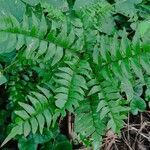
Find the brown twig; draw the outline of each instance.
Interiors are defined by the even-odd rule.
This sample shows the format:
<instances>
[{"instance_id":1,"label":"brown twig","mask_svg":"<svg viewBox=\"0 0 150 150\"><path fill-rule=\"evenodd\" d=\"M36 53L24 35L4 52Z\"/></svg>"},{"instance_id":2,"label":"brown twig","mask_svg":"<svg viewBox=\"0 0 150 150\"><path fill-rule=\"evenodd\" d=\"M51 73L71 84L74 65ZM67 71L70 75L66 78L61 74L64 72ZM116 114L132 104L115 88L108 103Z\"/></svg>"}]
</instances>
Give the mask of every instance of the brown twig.
<instances>
[{"instance_id":1,"label":"brown twig","mask_svg":"<svg viewBox=\"0 0 150 150\"><path fill-rule=\"evenodd\" d=\"M127 141L126 137L125 136L123 132L122 136L123 134L123 139L122 137L123 140L130 150L133 150L130 145Z\"/></svg>"},{"instance_id":2,"label":"brown twig","mask_svg":"<svg viewBox=\"0 0 150 150\"><path fill-rule=\"evenodd\" d=\"M71 113L68 113L68 131L69 139L72 140L73 138L73 132L72 129L73 131L72 118Z\"/></svg>"}]
</instances>

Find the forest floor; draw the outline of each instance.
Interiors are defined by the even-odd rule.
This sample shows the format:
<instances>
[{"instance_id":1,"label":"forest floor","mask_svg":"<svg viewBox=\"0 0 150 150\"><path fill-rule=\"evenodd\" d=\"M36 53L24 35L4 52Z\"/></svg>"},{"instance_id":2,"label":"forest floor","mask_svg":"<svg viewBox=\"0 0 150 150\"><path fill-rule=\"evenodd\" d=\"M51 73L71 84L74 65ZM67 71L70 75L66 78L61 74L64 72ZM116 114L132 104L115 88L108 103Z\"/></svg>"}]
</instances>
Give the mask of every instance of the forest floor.
<instances>
[{"instance_id":1,"label":"forest floor","mask_svg":"<svg viewBox=\"0 0 150 150\"><path fill-rule=\"evenodd\" d=\"M140 114L136 116L131 115L129 116L123 129L122 130L120 138L113 134L109 133L107 137L106 135L103 145L103 150L150 150L150 112L148 111Z\"/></svg>"}]
</instances>

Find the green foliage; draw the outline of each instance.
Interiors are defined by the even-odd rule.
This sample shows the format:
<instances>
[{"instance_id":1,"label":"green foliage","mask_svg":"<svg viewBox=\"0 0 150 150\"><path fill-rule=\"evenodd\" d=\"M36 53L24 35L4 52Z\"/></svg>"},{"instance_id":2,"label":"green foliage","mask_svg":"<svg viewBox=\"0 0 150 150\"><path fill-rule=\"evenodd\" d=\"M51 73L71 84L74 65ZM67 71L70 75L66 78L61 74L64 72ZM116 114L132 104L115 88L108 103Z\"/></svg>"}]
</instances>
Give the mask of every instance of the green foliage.
<instances>
[{"instance_id":1,"label":"green foliage","mask_svg":"<svg viewBox=\"0 0 150 150\"><path fill-rule=\"evenodd\" d=\"M58 88L56 88L55 93L56 93L55 97L56 99L55 103L57 107L61 109L61 113L65 116L65 110L67 110L71 112L73 112L73 107L72 107L73 105L75 109L76 108L79 106L79 101L85 100L84 99L85 94L84 90L88 90L87 89L86 81L83 76L84 74L85 76L89 74L90 67L87 61L81 61L78 59L74 61L71 61L65 63L70 66L62 67L58 68L61 72L55 74L56 78L56 83L58 83Z\"/></svg>"},{"instance_id":2,"label":"green foliage","mask_svg":"<svg viewBox=\"0 0 150 150\"><path fill-rule=\"evenodd\" d=\"M31 149L36 150L39 144L41 149L59 150L63 148L71 150L72 146L68 140L64 136L60 134L61 127L59 128L62 118L66 117L70 113L74 115L74 132L83 143L88 146L92 146L94 150L98 150L102 144L103 138L108 130L110 130L119 135L124 125L125 120L130 112L135 115L146 110L150 103L150 41L150 20L149 11L150 3L145 0L122 0L120 1L116 0L111 2L106 0L88 0L84 1L74 0L56 0L17 0L7 1L0 0L0 87L7 96L2 95L0 104L3 109L0 112L0 121L5 116L3 121L0 124L2 127L2 136L0 136L4 140L1 146L4 146L9 141L13 139L18 140L18 148L21 150ZM8 129L4 128L5 123L9 124ZM12 124L7 122L7 117L11 120ZM8 136L4 139L5 134L7 129ZM8 110L8 116L6 112L4 108Z\"/></svg>"},{"instance_id":3,"label":"green foliage","mask_svg":"<svg viewBox=\"0 0 150 150\"><path fill-rule=\"evenodd\" d=\"M3 76L1 72L0 75L0 85L1 85L7 82L7 80L5 76L4 75Z\"/></svg>"},{"instance_id":4,"label":"green foliage","mask_svg":"<svg viewBox=\"0 0 150 150\"><path fill-rule=\"evenodd\" d=\"M0 0L0 15L6 15L11 14L16 17L19 21L21 21L23 16L25 12L25 8L26 6L19 0Z\"/></svg>"},{"instance_id":5,"label":"green foliage","mask_svg":"<svg viewBox=\"0 0 150 150\"><path fill-rule=\"evenodd\" d=\"M24 2L32 6L38 5L37 4L41 1L39 0L31 0L33 1L27 0L21 0Z\"/></svg>"},{"instance_id":6,"label":"green foliage","mask_svg":"<svg viewBox=\"0 0 150 150\"><path fill-rule=\"evenodd\" d=\"M135 115L139 114L138 113L138 111L142 111L141 112L145 110L146 108L146 104L143 99L136 97L134 98L132 99L134 100L132 100L130 105L132 113Z\"/></svg>"},{"instance_id":7,"label":"green foliage","mask_svg":"<svg viewBox=\"0 0 150 150\"><path fill-rule=\"evenodd\" d=\"M91 138L91 140L94 146L94 149L98 149L100 144L102 143L102 136L104 133L105 126L104 122L101 118L99 114L96 110L97 108L98 102L99 101L95 99L97 98L86 99L85 100L81 102L80 107L76 110L75 115L76 113L75 127L75 131L79 133L86 138Z\"/></svg>"}]
</instances>

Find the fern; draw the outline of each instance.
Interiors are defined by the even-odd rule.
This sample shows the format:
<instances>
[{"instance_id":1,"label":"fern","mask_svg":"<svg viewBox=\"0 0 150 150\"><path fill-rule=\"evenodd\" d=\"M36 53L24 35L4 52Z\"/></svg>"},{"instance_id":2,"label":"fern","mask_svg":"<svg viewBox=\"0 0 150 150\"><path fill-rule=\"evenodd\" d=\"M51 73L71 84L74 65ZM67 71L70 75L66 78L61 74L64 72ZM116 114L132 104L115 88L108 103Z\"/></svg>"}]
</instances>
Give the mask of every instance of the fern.
<instances>
[{"instance_id":1,"label":"fern","mask_svg":"<svg viewBox=\"0 0 150 150\"><path fill-rule=\"evenodd\" d=\"M101 71L103 75L106 80L111 79L111 78L106 76L107 73L107 76L109 71L109 76L111 76L115 77L121 82L121 86L122 90L126 92L127 96L130 101L133 97L134 93L132 85L135 79L135 75L142 83L145 83L144 78L144 74L143 70L145 70L147 74L149 74L149 70L147 65L149 61L148 57L147 56L149 55L147 49L148 51L147 46L145 48L145 45L141 44L139 37L136 34L132 42L129 41L125 35L125 32L124 35L121 40L118 41L115 36L113 41L114 43L114 47L108 51L104 48L105 46L105 44L108 48L109 49L110 44L106 45L106 41L110 40L106 37L103 37L102 39L100 47L101 47L100 55L103 63ZM120 46L118 49L117 47L120 45ZM104 43L104 39L106 39L105 41Z\"/></svg>"},{"instance_id":2,"label":"fern","mask_svg":"<svg viewBox=\"0 0 150 150\"><path fill-rule=\"evenodd\" d=\"M150 63L150 52L149 37L150 21L139 13L147 4L146 2L116 1L111 4L105 0L102 1L96 0L91 1L87 0L85 4L81 7L78 0L70 2L65 0L58 5L59 1L55 2L47 0L42 1L38 0L33 1L23 0L23 5L26 6L26 11L21 19L9 12L5 11L0 14L0 58L4 58L0 61L0 85L5 84L5 89L8 93L9 101L6 102L8 106L8 110L12 112L12 129L2 144L3 147L9 140L14 138L19 139L20 137L26 141L31 137L39 135L44 136L45 134L44 130L50 132L58 125L60 126L62 118L66 117L68 113L74 114L75 125L74 129L84 143L84 139L87 139L94 150L98 150L101 146L103 142L103 138L108 130L110 130L119 135L130 110L134 114L138 114L146 109L146 100L149 105L150 91L150 78L149 80L150 71L149 67ZM145 94L145 98L142 97L142 92L139 92L138 88L142 89L144 85L146 89ZM4 59L6 55L11 58L8 62ZM125 24L122 19L117 19L125 17ZM143 12L148 12L147 7Z\"/></svg>"},{"instance_id":3,"label":"fern","mask_svg":"<svg viewBox=\"0 0 150 150\"><path fill-rule=\"evenodd\" d=\"M50 106L51 102L48 101L50 101L50 97L52 96L47 89L43 88L42 88L38 86L38 88L41 93L37 92L31 92L32 95L27 95L28 100L29 100L32 105L27 104L22 102L18 102L19 105L21 106L22 110L19 110L15 111L15 114L20 118L16 118L16 124L13 128L8 136L3 143L2 146L9 140L17 135L24 134L25 137L29 135L31 131L34 135L36 133L39 128L39 130L42 135L45 123L47 124L47 128L49 128L51 124L52 118L52 111L49 106Z\"/></svg>"},{"instance_id":4,"label":"fern","mask_svg":"<svg viewBox=\"0 0 150 150\"><path fill-rule=\"evenodd\" d=\"M102 137L104 134L105 125L103 120L101 119L99 114L97 113L96 108L97 110L98 100L94 98L92 100L92 98L90 99L86 99L81 102L80 107L76 110L75 115L76 118L75 123L75 131L86 138L90 138L93 144L93 148L96 149L98 149L100 144L102 144Z\"/></svg>"},{"instance_id":5,"label":"fern","mask_svg":"<svg viewBox=\"0 0 150 150\"><path fill-rule=\"evenodd\" d=\"M123 113L129 110L125 107L127 106L122 106L121 101L123 101L123 99L119 93L119 91L117 87L112 85L112 83L105 81L99 83L96 79L92 79L89 83L89 86L92 87L88 95L90 96L96 93L98 94L99 103L97 108L97 112L100 112L100 119L109 118L107 124L107 128L109 129L111 128L115 133L119 132L122 127L124 123L123 120L126 119L125 113Z\"/></svg>"},{"instance_id":6,"label":"fern","mask_svg":"<svg viewBox=\"0 0 150 150\"><path fill-rule=\"evenodd\" d=\"M55 74L56 78L57 79L55 79L58 84L58 88L56 88L55 93L56 93L55 97L56 99L55 103L57 107L61 109L61 111L60 111L63 115L64 116L66 115L65 110L67 110L71 112L73 112L73 109L78 107L80 101L84 100L85 92L88 88L87 87L85 78L82 76L88 76L90 71L90 67L87 61L81 61L78 59L71 62L66 62L66 63L68 66L58 68L61 72Z\"/></svg>"},{"instance_id":7,"label":"fern","mask_svg":"<svg viewBox=\"0 0 150 150\"><path fill-rule=\"evenodd\" d=\"M43 9L44 12L48 13L48 18L54 20L54 19L58 21L62 21L66 20L66 16L59 10L55 8L53 8L55 7L47 4L49 3L44 2L42 3L41 4L41 5Z\"/></svg>"},{"instance_id":8,"label":"fern","mask_svg":"<svg viewBox=\"0 0 150 150\"><path fill-rule=\"evenodd\" d=\"M78 51L82 49L82 47L78 44L81 44L82 40L82 38L75 39L75 34L72 30L68 35L67 30L67 24L65 25L61 25L63 26L59 29L59 24L56 22L51 22L51 32L48 32L47 24L44 16L43 15L40 22L37 17L33 14L32 15L32 24L30 28L29 23L29 18L25 15L22 23L22 27L19 23L13 16L7 17L2 17L1 19L2 23L0 31L4 34L6 38L5 38L0 42L4 42L7 41L8 43L7 47L5 47L5 51L9 53L9 49L11 49L15 48L18 50L24 45L26 45L26 48L24 54L27 59L36 59L46 53L48 56L51 55L50 57L54 57L52 64L53 65L59 61L63 56L63 48L66 48L72 50L73 52L77 50ZM59 34L55 32L58 30L62 30ZM72 46L72 44L76 39L76 44ZM50 54L50 50L51 52L53 50L54 52ZM9 44L10 40L12 42ZM58 44L55 46L56 42ZM39 49L38 50L38 51L35 50ZM47 61L47 56L46 59Z\"/></svg>"}]
</instances>

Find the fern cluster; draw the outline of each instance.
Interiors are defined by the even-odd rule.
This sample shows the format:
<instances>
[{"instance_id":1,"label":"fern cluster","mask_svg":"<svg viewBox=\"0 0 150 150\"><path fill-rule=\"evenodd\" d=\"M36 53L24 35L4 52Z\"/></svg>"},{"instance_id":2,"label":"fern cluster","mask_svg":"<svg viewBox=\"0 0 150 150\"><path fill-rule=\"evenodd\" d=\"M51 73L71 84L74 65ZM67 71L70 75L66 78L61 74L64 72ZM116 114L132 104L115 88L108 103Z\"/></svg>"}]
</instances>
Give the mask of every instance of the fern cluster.
<instances>
[{"instance_id":1,"label":"fern cluster","mask_svg":"<svg viewBox=\"0 0 150 150\"><path fill-rule=\"evenodd\" d=\"M25 0L18 0L17 3L13 0L15 5L21 5L25 7L23 11L22 16L18 17L12 10L2 10L0 14L0 59L0 85L5 84L5 89L9 96L7 102L7 109L11 111L12 115L11 130L1 146L4 146L7 142L13 138L19 139L19 137L28 137L38 134L45 135L45 130L51 131L56 127L60 119L67 116L68 112L74 114L74 130L83 141L88 138L94 150L98 150L103 142L103 138L108 130L112 130L114 133L119 134L130 111L135 114L146 109L146 101L149 101L150 93L150 43L150 22L149 9L150 3L146 1L115 0L112 5L106 0L98 1L100 0L84 1L83 5L79 0L58 2L46 0L35 0L31 1ZM138 89L146 86L146 99L143 99ZM125 17L127 20L125 26L118 27L122 22L118 22L118 17ZM11 58L8 62L6 57ZM6 4L10 1L6 0Z\"/></svg>"}]
</instances>

